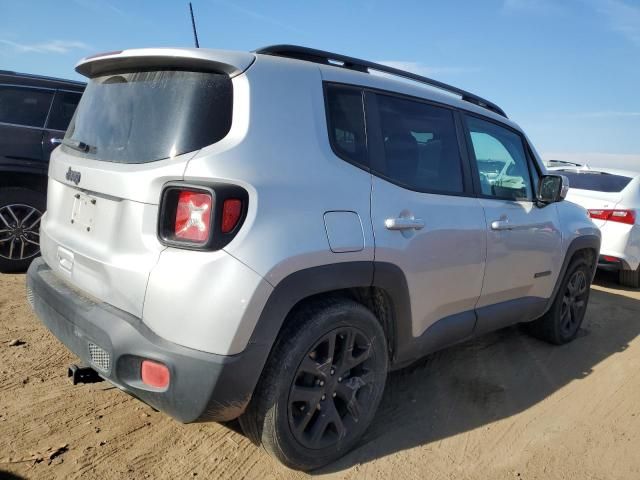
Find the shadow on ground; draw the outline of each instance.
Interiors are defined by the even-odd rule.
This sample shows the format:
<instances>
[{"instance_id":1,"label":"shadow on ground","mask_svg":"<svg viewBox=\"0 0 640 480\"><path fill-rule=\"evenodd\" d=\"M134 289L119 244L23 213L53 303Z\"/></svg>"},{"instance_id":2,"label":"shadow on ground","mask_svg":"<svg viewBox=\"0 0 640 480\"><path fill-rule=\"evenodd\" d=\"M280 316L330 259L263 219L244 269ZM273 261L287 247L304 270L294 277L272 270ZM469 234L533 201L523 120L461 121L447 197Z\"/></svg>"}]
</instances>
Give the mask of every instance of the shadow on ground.
<instances>
[{"instance_id":1,"label":"shadow on ground","mask_svg":"<svg viewBox=\"0 0 640 480\"><path fill-rule=\"evenodd\" d=\"M389 377L384 397L373 424L358 447L348 455L317 473L335 472L407 449L437 441L519 413L534 405L574 380L590 375L594 366L616 353L624 351L640 332L640 301L623 295L621 289L616 293L593 289L586 317L581 331L574 342L563 346L553 346L529 337L517 326L498 331L432 355L408 368L392 373ZM595 285L618 288L614 276L605 272L596 277Z\"/></svg>"}]
</instances>

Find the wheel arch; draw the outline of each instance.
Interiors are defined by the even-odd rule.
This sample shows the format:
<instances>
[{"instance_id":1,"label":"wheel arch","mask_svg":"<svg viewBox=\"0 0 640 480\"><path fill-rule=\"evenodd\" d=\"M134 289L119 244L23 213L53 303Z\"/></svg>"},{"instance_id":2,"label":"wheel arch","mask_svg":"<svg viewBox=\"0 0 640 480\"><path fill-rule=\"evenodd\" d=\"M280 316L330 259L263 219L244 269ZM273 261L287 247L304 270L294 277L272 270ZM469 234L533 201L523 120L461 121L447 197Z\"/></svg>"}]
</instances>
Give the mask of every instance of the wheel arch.
<instances>
[{"instance_id":1,"label":"wheel arch","mask_svg":"<svg viewBox=\"0 0 640 480\"><path fill-rule=\"evenodd\" d=\"M399 318L410 318L410 309L408 289L404 275L398 267L385 263L366 261L344 262L313 267L292 273L275 286L264 307L248 344L258 346L263 353L264 360L254 374L256 385L267 362L278 337L294 312L304 304L328 297L342 297L354 299L371 310L381 323L387 337L390 360L396 348Z\"/></svg>"},{"instance_id":2,"label":"wheel arch","mask_svg":"<svg viewBox=\"0 0 640 480\"><path fill-rule=\"evenodd\" d=\"M578 237L572 240L568 247L557 279L553 289L552 293L547 302L545 313L549 310L555 298L569 266L574 259L583 257L589 265L591 269L591 281L595 275L600 248L601 238L596 235L591 234Z\"/></svg>"}]
</instances>

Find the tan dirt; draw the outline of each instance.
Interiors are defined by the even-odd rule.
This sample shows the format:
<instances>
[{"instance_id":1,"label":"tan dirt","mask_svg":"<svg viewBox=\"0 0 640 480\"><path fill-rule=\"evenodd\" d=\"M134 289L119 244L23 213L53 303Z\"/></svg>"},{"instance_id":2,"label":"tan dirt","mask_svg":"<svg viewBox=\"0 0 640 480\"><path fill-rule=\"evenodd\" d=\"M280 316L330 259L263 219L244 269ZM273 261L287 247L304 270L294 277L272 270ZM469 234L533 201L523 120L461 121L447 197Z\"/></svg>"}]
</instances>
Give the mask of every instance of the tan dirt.
<instances>
[{"instance_id":1,"label":"tan dirt","mask_svg":"<svg viewBox=\"0 0 640 480\"><path fill-rule=\"evenodd\" d=\"M598 275L582 332L574 343L561 347L551 346L526 336L518 327L506 329L441 352L390 376L383 403L365 438L353 452L317 474L324 478L406 479L411 478L458 479L640 479L640 292L615 288L609 275ZM213 423L182 425L105 383L73 387L66 377L66 367L76 359L41 325L25 302L24 275L0 275L0 478L99 479L178 478L290 479L308 476L284 468L236 431L237 427ZM15 339L26 342L22 345L8 346Z\"/></svg>"}]
</instances>

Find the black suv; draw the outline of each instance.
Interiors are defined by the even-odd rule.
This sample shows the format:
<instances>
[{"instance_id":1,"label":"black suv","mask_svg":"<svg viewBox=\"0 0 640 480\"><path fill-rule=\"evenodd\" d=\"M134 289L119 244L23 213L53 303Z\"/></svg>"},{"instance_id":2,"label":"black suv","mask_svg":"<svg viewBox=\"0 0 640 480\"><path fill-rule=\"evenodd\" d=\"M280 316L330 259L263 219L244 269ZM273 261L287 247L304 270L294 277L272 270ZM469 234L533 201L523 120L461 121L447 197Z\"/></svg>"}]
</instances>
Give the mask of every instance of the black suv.
<instances>
[{"instance_id":1,"label":"black suv","mask_svg":"<svg viewBox=\"0 0 640 480\"><path fill-rule=\"evenodd\" d=\"M4 71L0 70L0 272L6 273L26 270L30 262L39 252L39 220L46 207L46 192L48 164L51 151L60 143L75 110L85 86L82 82Z\"/></svg>"}]
</instances>

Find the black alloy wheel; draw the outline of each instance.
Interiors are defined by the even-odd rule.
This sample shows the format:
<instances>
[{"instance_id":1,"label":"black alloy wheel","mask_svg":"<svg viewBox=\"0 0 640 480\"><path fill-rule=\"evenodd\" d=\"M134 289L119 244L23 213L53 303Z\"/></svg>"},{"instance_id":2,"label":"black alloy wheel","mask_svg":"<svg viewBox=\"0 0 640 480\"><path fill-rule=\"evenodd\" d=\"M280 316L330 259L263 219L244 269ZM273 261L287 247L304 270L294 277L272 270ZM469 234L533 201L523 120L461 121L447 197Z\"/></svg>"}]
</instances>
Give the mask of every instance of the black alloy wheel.
<instances>
[{"instance_id":1,"label":"black alloy wheel","mask_svg":"<svg viewBox=\"0 0 640 480\"><path fill-rule=\"evenodd\" d=\"M300 364L294 378L289 395L289 423L294 437L304 446L311 449L322 449L349 437L360 420L362 410L368 408L375 378L372 368L375 363L371 357L372 353L371 343L363 333L356 328L351 327L331 331L315 344Z\"/></svg>"}]
</instances>

